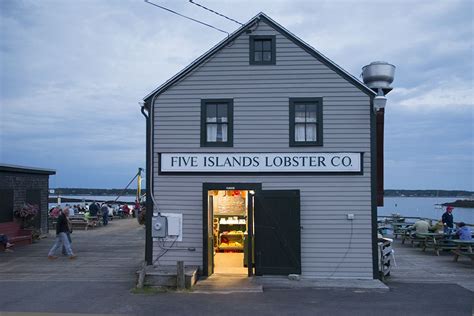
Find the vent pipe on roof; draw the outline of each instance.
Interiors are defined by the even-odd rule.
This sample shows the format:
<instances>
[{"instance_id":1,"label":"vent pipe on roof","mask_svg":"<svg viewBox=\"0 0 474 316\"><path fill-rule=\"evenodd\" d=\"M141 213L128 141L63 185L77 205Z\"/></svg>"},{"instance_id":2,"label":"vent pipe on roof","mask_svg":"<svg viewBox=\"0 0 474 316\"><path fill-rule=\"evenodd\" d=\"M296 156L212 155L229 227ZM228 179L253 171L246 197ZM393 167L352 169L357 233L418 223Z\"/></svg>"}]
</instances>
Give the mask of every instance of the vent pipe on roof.
<instances>
[{"instance_id":1,"label":"vent pipe on roof","mask_svg":"<svg viewBox=\"0 0 474 316\"><path fill-rule=\"evenodd\" d=\"M394 79L395 70L395 66L386 62L382 61L375 61L363 67L361 75L365 84L377 93L377 95L374 99L374 109L376 112L385 107L387 100L385 95L389 93L392 89L390 85Z\"/></svg>"},{"instance_id":2,"label":"vent pipe on roof","mask_svg":"<svg viewBox=\"0 0 474 316\"><path fill-rule=\"evenodd\" d=\"M388 94L393 88L389 85L394 81L395 66L386 62L382 61L376 61L367 65L362 68L362 74L363 82L370 88L377 92L381 89L384 95Z\"/></svg>"}]
</instances>

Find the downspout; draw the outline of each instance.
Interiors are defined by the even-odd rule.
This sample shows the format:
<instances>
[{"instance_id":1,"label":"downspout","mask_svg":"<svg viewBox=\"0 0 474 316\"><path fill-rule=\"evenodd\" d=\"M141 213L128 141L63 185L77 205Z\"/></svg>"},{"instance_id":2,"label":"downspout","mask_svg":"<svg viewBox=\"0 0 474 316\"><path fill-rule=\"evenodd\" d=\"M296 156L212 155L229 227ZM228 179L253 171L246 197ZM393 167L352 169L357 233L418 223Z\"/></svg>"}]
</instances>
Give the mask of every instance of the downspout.
<instances>
[{"instance_id":1,"label":"downspout","mask_svg":"<svg viewBox=\"0 0 474 316\"><path fill-rule=\"evenodd\" d=\"M377 190L378 186L377 167L378 159L377 154L378 150L377 141L377 134L376 130L377 124L377 114L373 111L374 105L374 97L370 97L370 119L371 161L371 228L372 250L372 265L373 279L381 279L379 271L378 249L377 210L378 191Z\"/></svg>"},{"instance_id":2,"label":"downspout","mask_svg":"<svg viewBox=\"0 0 474 316\"><path fill-rule=\"evenodd\" d=\"M378 175L377 184L377 206L384 206L384 107L376 112L376 128L377 150L377 177Z\"/></svg>"},{"instance_id":3,"label":"downspout","mask_svg":"<svg viewBox=\"0 0 474 316\"><path fill-rule=\"evenodd\" d=\"M146 207L145 232L146 230L145 237L146 242L145 245L145 261L147 265L153 265L153 242L152 238L151 225L153 213L153 201L151 197L153 190L152 186L153 164L151 143L152 141L152 110L153 106L148 105L148 107L146 103L141 103L141 111L142 115L146 118Z\"/></svg>"}]
</instances>

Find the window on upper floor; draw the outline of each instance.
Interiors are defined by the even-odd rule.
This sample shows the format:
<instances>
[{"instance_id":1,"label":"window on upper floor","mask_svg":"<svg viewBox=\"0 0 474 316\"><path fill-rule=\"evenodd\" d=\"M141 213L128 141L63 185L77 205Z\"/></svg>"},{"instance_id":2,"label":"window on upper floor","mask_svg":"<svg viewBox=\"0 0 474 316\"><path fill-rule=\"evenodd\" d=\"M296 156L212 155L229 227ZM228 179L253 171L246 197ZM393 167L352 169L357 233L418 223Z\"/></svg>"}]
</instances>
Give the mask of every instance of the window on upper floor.
<instances>
[{"instance_id":1,"label":"window on upper floor","mask_svg":"<svg viewBox=\"0 0 474 316\"><path fill-rule=\"evenodd\" d=\"M323 129L322 106L322 98L292 98L290 101L289 118L290 142L290 146L323 146Z\"/></svg>"},{"instance_id":2,"label":"window on upper floor","mask_svg":"<svg viewBox=\"0 0 474 316\"><path fill-rule=\"evenodd\" d=\"M201 100L201 147L233 147L233 99L228 99L210 100Z\"/></svg>"},{"instance_id":3,"label":"window on upper floor","mask_svg":"<svg viewBox=\"0 0 474 316\"><path fill-rule=\"evenodd\" d=\"M274 65L276 62L276 43L275 36L264 36L256 35L254 36L250 36L250 64L257 65Z\"/></svg>"}]
</instances>

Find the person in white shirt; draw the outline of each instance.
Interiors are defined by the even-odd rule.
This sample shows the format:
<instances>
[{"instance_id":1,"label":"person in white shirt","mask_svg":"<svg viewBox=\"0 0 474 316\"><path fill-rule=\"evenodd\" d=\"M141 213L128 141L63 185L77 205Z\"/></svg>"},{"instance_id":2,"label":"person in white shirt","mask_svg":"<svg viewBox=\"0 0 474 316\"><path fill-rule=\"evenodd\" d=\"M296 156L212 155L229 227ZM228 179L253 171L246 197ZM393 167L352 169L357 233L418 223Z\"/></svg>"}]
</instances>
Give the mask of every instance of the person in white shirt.
<instances>
[{"instance_id":1,"label":"person in white shirt","mask_svg":"<svg viewBox=\"0 0 474 316\"><path fill-rule=\"evenodd\" d=\"M415 233L418 234L430 233L429 232L430 227L429 223L423 220L419 220L415 222L413 226L410 226L411 229L415 229Z\"/></svg>"}]
</instances>

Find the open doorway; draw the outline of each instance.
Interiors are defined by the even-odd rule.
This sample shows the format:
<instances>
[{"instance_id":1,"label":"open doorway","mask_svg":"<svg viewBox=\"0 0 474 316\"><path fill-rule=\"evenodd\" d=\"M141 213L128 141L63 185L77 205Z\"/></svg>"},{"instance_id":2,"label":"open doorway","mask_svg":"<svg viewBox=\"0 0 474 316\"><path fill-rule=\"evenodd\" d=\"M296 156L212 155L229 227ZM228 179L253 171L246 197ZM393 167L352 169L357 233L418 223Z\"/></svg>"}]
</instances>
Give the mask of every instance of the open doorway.
<instances>
[{"instance_id":1,"label":"open doorway","mask_svg":"<svg viewBox=\"0 0 474 316\"><path fill-rule=\"evenodd\" d=\"M249 190L210 190L208 193L209 197L213 199L212 207L213 219L213 237L214 259L214 273L225 274L246 274L248 273L245 255L248 249L245 249L248 236L249 227L248 218L248 206Z\"/></svg>"},{"instance_id":2,"label":"open doorway","mask_svg":"<svg viewBox=\"0 0 474 316\"><path fill-rule=\"evenodd\" d=\"M255 191L260 190L260 184L229 184L207 183L203 185L204 217L204 247L207 251L204 252L203 265L203 274L208 276L214 273L219 274L246 275L253 275L254 264L253 260L254 256L249 257L249 253L253 255L253 232L254 228L253 221L253 207Z\"/></svg>"}]
</instances>

